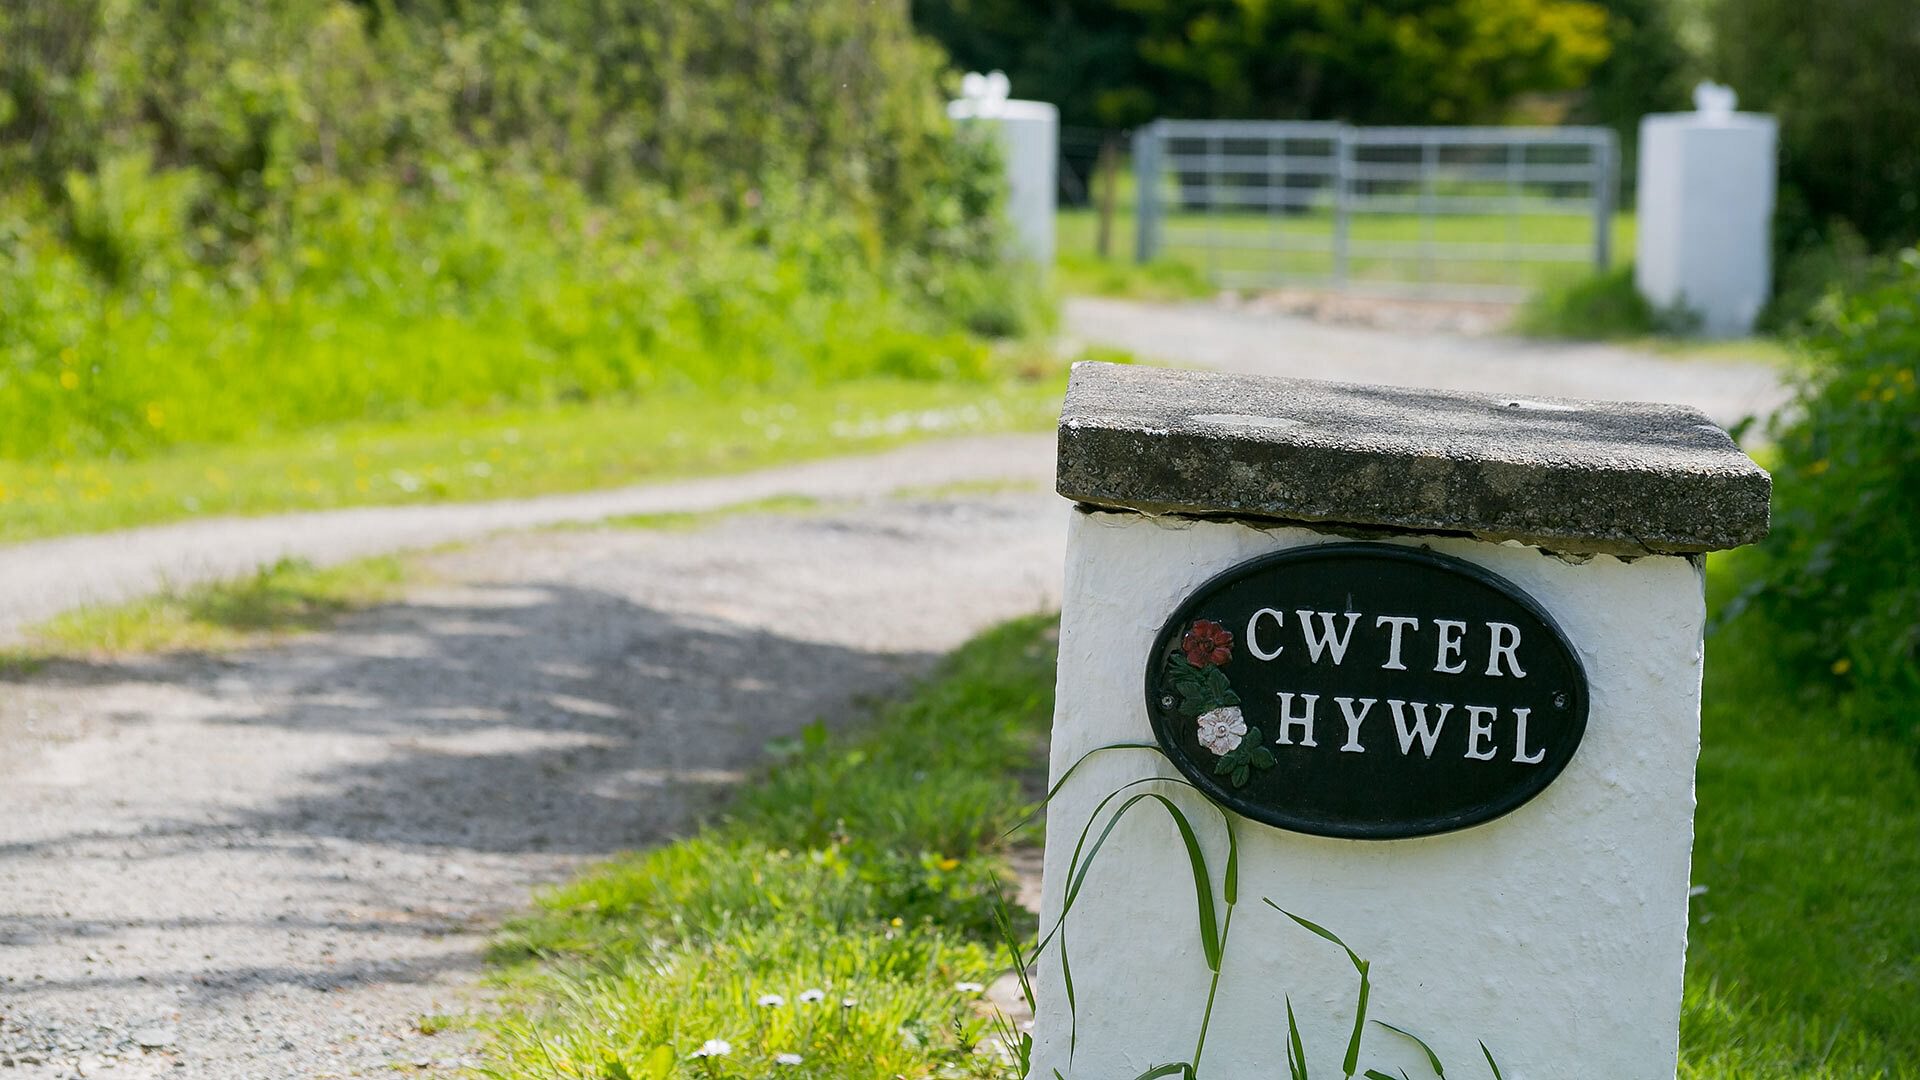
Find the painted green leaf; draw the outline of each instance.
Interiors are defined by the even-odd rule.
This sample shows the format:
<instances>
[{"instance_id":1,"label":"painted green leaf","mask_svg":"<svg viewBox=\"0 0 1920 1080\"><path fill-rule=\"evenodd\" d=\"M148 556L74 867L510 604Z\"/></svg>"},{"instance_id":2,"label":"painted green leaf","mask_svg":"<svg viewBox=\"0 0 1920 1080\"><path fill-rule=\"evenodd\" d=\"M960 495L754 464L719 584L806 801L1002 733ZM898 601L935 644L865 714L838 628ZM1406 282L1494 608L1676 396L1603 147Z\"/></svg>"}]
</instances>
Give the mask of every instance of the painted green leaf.
<instances>
[{"instance_id":1,"label":"painted green leaf","mask_svg":"<svg viewBox=\"0 0 1920 1080\"><path fill-rule=\"evenodd\" d=\"M1207 692L1224 704L1235 704L1239 701L1223 671L1215 666L1205 669L1204 678Z\"/></svg>"},{"instance_id":2,"label":"painted green leaf","mask_svg":"<svg viewBox=\"0 0 1920 1080\"><path fill-rule=\"evenodd\" d=\"M1264 746L1258 746L1253 751L1251 755L1252 764L1262 769L1272 768L1276 763L1276 759L1271 750Z\"/></svg>"}]
</instances>

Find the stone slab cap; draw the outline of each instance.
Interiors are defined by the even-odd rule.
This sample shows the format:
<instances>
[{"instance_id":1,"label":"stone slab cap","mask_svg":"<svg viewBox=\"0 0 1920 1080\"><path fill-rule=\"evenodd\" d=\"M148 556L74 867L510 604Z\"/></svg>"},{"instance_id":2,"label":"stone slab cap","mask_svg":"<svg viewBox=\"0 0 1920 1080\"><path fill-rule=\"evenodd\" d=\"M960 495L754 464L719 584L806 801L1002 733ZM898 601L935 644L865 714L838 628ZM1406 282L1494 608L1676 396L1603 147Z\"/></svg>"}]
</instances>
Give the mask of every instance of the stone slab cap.
<instances>
[{"instance_id":1,"label":"stone slab cap","mask_svg":"<svg viewBox=\"0 0 1920 1080\"><path fill-rule=\"evenodd\" d=\"M1717 425L1691 406L1515 397L1086 362L1074 366L1058 430L1057 490L1083 504L1152 513L1236 517L1473 536L1492 541L1514 540L1565 553L1684 554L1731 548L1762 539L1768 530L1770 479Z\"/></svg>"}]
</instances>

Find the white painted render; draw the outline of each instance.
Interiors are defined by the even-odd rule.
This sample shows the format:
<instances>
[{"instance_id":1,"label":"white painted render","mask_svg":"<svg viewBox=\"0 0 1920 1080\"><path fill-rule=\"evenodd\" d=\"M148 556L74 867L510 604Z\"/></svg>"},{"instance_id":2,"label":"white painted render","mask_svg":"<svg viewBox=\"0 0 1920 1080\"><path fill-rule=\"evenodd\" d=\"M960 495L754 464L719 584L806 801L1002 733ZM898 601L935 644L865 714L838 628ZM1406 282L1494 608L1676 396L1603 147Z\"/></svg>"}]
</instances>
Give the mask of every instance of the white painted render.
<instances>
[{"instance_id":1,"label":"white painted render","mask_svg":"<svg viewBox=\"0 0 1920 1080\"><path fill-rule=\"evenodd\" d=\"M1050 103L1006 98L1003 85L998 96L966 97L949 103L949 116L956 121L992 124L1000 143L1007 186L1006 216L1020 254L1044 270L1051 267L1054 260L1058 141L1058 109Z\"/></svg>"},{"instance_id":2,"label":"white painted render","mask_svg":"<svg viewBox=\"0 0 1920 1080\"><path fill-rule=\"evenodd\" d=\"M1698 112L1648 115L1641 120L1639 140L1635 284L1650 302L1663 307L1684 306L1701 315L1703 333L1718 337L1747 335L1770 293L1771 222L1775 201L1777 124L1771 116L1747 113L1720 115Z\"/></svg>"},{"instance_id":3,"label":"white painted render","mask_svg":"<svg viewBox=\"0 0 1920 1080\"><path fill-rule=\"evenodd\" d=\"M1592 702L1585 739L1566 771L1538 797L1501 819L1460 832L1403 841L1354 841L1302 836L1238 819L1240 882L1219 995L1199 1069L1202 1080L1266 1080L1285 1076L1286 996L1292 997L1314 1077L1340 1076L1358 980L1345 955L1260 903L1262 896L1337 933L1373 966L1369 1016L1418 1033L1437 1050L1454 1080L1490 1077L1477 1041L1492 1047L1508 1080L1671 1080L1675 1073L1686 929L1704 610L1700 569L1685 557L1563 559L1526 546L1412 535L1383 542L1423 546L1485 566L1523 588L1559 622L1588 672ZM1034 1077L1076 1080L1131 1080L1152 1065L1192 1058L1209 979L1198 938L1191 872L1177 833L1163 810L1142 803L1114 830L1066 924L1079 1016L1077 1049L1069 1062L1069 1022L1057 948L1040 959ZM1306 529L1072 510L1051 758L1053 780L1098 745L1152 739L1142 688L1153 637L1179 602L1208 578L1257 554L1344 539ZM1104 751L1082 765L1048 809L1042 932L1059 920L1073 847L1097 802L1129 779L1178 775L1157 753ZM1430 1079L1423 1056L1406 1040L1369 1024L1359 1066ZM1218 895L1226 849L1220 816L1190 790L1148 785L1174 794L1201 827Z\"/></svg>"}]
</instances>

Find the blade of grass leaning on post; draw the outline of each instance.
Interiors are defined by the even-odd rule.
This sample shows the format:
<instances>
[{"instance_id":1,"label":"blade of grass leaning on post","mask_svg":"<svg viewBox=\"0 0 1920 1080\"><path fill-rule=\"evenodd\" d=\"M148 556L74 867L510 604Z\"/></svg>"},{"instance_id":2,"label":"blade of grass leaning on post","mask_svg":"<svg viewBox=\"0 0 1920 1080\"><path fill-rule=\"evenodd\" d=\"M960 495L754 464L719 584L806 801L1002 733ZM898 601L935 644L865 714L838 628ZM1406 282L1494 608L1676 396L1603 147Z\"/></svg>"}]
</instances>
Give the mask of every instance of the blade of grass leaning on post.
<instances>
[{"instance_id":1,"label":"blade of grass leaning on post","mask_svg":"<svg viewBox=\"0 0 1920 1080\"><path fill-rule=\"evenodd\" d=\"M1139 749L1162 753L1161 748L1156 743L1138 742L1124 742L1104 745L1092 749L1071 764L1058 780L1053 783L1041 800L1008 831L1007 835L1032 822L1061 789L1079 767L1095 755L1104 751L1127 749Z\"/></svg>"},{"instance_id":2,"label":"blade of grass leaning on post","mask_svg":"<svg viewBox=\"0 0 1920 1080\"><path fill-rule=\"evenodd\" d=\"M1289 994L1285 998L1288 1023L1287 1059L1291 1080L1309 1080L1304 1048Z\"/></svg>"},{"instance_id":3,"label":"blade of grass leaning on post","mask_svg":"<svg viewBox=\"0 0 1920 1080\"><path fill-rule=\"evenodd\" d=\"M1070 867L1069 874L1072 882L1059 924L1063 931L1067 912L1082 887L1096 857L1118 823L1135 806L1151 799L1165 808L1173 819L1182 839L1194 878L1197 914L1202 945L1207 965L1217 981L1224 947L1211 889L1210 873L1190 821L1177 805L1163 795L1149 792L1132 796L1115 811L1092 848L1087 851L1085 863ZM1069 1056L1070 1061L1077 1042L1077 1008L1069 989L1070 1027ZM1063 972L1067 969L1065 934L1060 935ZM1204 1044L1204 1026L1199 1039Z\"/></svg>"},{"instance_id":4,"label":"blade of grass leaning on post","mask_svg":"<svg viewBox=\"0 0 1920 1080\"><path fill-rule=\"evenodd\" d=\"M1069 864L1069 881L1077 880L1074 871L1080 865L1088 838L1093 826L1106 806L1130 789L1147 783L1162 782L1183 786L1198 791L1191 783L1179 777L1151 776L1132 780L1105 796L1090 815L1082 830ZM1041 938L1034 951L1035 960L1059 931L1079 895L1076 884L1069 892L1053 930ZM1022 821L1029 820L1052 799L1070 774L1095 753L1108 749L1134 748L1134 744L1117 744L1107 747L1095 748L1074 763L1041 803ZM1229 852L1227 893L1237 898L1237 849L1229 826ZM1229 820L1223 809L1213 806L1221 815L1224 824ZM1157 746L1143 745L1138 747L1160 752ZM1084 878L1084 872L1077 877Z\"/></svg>"},{"instance_id":5,"label":"blade of grass leaning on post","mask_svg":"<svg viewBox=\"0 0 1920 1080\"><path fill-rule=\"evenodd\" d=\"M1441 1080L1445 1080L1444 1066L1434 1050L1422 1039L1411 1032L1383 1021L1375 1020L1375 1024L1412 1041L1423 1051L1436 1075Z\"/></svg>"},{"instance_id":6,"label":"blade of grass leaning on post","mask_svg":"<svg viewBox=\"0 0 1920 1080\"><path fill-rule=\"evenodd\" d=\"M1012 961L1013 969L1029 1014L1036 1012L1036 1000L1027 971L1027 965L1019 938L1012 924L1006 899L1000 882L996 879L990 881L994 897L992 913L996 927ZM1024 1079L1031 1073L1032 1033L1019 1031L1002 1010L996 1010L995 1020L998 1036L1006 1053L1016 1066L1016 1075Z\"/></svg>"},{"instance_id":7,"label":"blade of grass leaning on post","mask_svg":"<svg viewBox=\"0 0 1920 1080\"><path fill-rule=\"evenodd\" d=\"M1343 1072L1349 1080L1356 1074L1370 991L1369 962L1361 958L1338 936L1321 926L1281 908L1270 899L1263 896L1263 902L1309 931L1341 947L1346 953L1361 978L1353 1029L1343 1061Z\"/></svg>"},{"instance_id":8,"label":"blade of grass leaning on post","mask_svg":"<svg viewBox=\"0 0 1920 1080\"><path fill-rule=\"evenodd\" d=\"M1094 823L1109 804L1132 787L1155 782L1173 783L1198 791L1191 783L1179 778L1155 776L1132 780L1101 799L1084 825L1069 864L1069 891L1053 929L1037 944L1033 954L1035 963L1050 941L1058 937L1063 981L1069 1012L1069 1061L1077 1050L1077 997L1072 979L1070 956L1065 933L1066 922L1096 855L1126 811L1145 798L1156 798L1169 810L1181 832L1196 882L1196 897L1203 946L1213 978L1196 1041L1194 1060L1188 1064L1196 1068L1204 1046L1221 972L1226 930L1230 928L1233 905L1237 903L1238 867L1237 838L1228 815L1216 805L1209 803L1221 817L1229 847L1223 890L1228 914L1216 932L1209 871L1189 820L1166 798L1150 792L1130 798L1111 818L1090 851L1085 845ZM1047 794L1041 805L1051 800L1074 771L1092 755L1110 749L1138 748L1162 752L1157 745L1128 743L1097 747L1073 763Z\"/></svg>"}]
</instances>

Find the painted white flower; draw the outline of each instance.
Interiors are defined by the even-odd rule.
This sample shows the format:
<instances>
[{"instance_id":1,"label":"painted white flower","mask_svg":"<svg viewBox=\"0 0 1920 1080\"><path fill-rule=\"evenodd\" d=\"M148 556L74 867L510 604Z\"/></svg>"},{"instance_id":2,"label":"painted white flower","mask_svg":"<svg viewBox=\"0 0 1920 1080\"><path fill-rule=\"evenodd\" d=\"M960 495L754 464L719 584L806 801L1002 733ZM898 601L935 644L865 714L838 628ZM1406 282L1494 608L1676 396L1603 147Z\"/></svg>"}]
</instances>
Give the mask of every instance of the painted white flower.
<instances>
[{"instance_id":1,"label":"painted white flower","mask_svg":"<svg viewBox=\"0 0 1920 1080\"><path fill-rule=\"evenodd\" d=\"M977 982L963 981L954 984L954 990L959 993L968 994L976 994L981 993L984 989L983 984Z\"/></svg>"},{"instance_id":2,"label":"painted white flower","mask_svg":"<svg viewBox=\"0 0 1920 1080\"><path fill-rule=\"evenodd\" d=\"M805 990L800 994L798 999L801 1003L808 1004L817 1003L825 999L825 991L819 988L810 988Z\"/></svg>"},{"instance_id":3,"label":"painted white flower","mask_svg":"<svg viewBox=\"0 0 1920 1080\"><path fill-rule=\"evenodd\" d=\"M774 1059L775 1064L783 1066L796 1066L802 1064L804 1059L800 1054L788 1052L776 1055Z\"/></svg>"},{"instance_id":4,"label":"painted white flower","mask_svg":"<svg viewBox=\"0 0 1920 1080\"><path fill-rule=\"evenodd\" d=\"M1199 716L1197 720L1199 741L1207 749L1218 756L1224 756L1239 747L1248 728L1239 706L1228 706L1212 710Z\"/></svg>"},{"instance_id":5,"label":"painted white flower","mask_svg":"<svg viewBox=\"0 0 1920 1080\"><path fill-rule=\"evenodd\" d=\"M732 1049L731 1045L727 1040L715 1038L706 1040L698 1050L694 1051L692 1056L697 1058L720 1057L729 1055Z\"/></svg>"},{"instance_id":6,"label":"painted white flower","mask_svg":"<svg viewBox=\"0 0 1920 1080\"><path fill-rule=\"evenodd\" d=\"M764 1007L779 1007L785 1005L785 999L782 995L770 993L762 996L757 999L757 1005Z\"/></svg>"}]
</instances>

